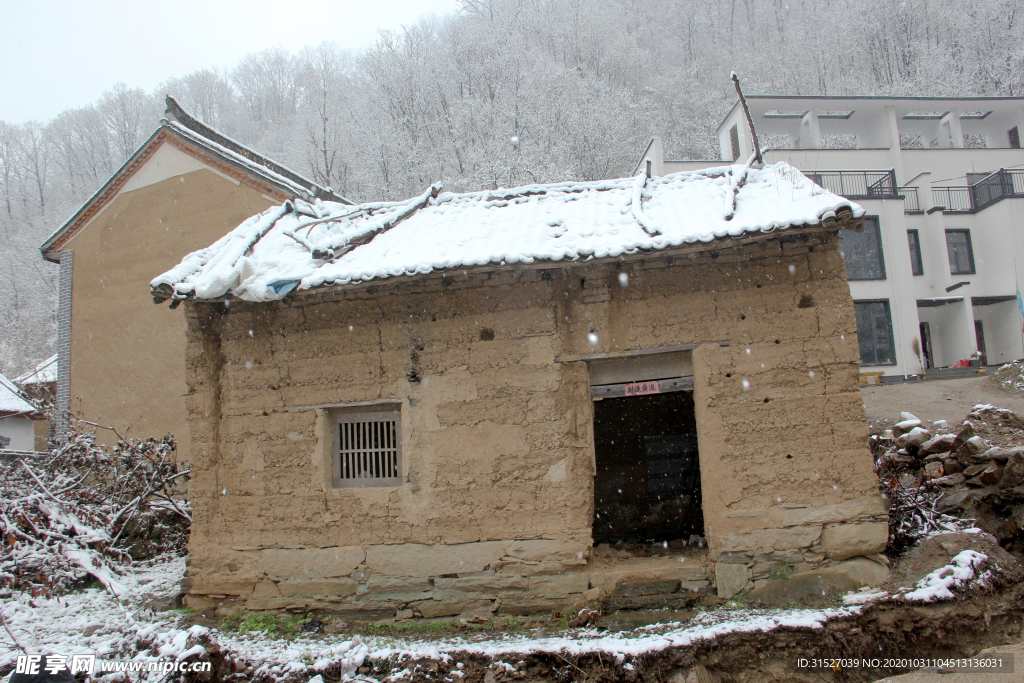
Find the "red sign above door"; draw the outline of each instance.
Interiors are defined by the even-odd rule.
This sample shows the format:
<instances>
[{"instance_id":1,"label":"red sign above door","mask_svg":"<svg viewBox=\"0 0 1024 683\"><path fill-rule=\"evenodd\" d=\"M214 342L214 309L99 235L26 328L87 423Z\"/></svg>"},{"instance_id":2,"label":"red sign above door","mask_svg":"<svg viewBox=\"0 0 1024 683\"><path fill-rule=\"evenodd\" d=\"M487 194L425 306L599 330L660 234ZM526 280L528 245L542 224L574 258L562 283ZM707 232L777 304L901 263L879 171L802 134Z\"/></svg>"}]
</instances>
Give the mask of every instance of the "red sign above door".
<instances>
[{"instance_id":1,"label":"red sign above door","mask_svg":"<svg viewBox=\"0 0 1024 683\"><path fill-rule=\"evenodd\" d=\"M660 385L658 381L653 380L649 381L632 383L624 385L625 396L638 396L656 394L661 393Z\"/></svg>"}]
</instances>

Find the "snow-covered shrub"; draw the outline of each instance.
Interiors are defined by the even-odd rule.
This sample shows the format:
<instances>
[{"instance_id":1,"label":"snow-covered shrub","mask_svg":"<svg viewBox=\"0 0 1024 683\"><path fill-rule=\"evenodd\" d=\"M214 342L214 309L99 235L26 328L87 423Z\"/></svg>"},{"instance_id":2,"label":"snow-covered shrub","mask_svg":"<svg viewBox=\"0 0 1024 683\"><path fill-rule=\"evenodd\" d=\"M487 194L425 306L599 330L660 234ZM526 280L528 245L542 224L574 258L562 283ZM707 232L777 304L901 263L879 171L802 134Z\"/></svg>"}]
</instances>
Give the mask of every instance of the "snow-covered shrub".
<instances>
[{"instance_id":1,"label":"snow-covered shrub","mask_svg":"<svg viewBox=\"0 0 1024 683\"><path fill-rule=\"evenodd\" d=\"M1018 393L1024 393L1024 362L1020 361L1015 361L1004 365L999 368L995 375L996 382L1005 389Z\"/></svg>"},{"instance_id":2,"label":"snow-covered shrub","mask_svg":"<svg viewBox=\"0 0 1024 683\"><path fill-rule=\"evenodd\" d=\"M185 551L191 521L187 505L174 497L175 487L188 480L189 471L173 460L175 445L173 438L119 439L112 449L96 442L95 435L76 428L68 443L49 452L0 464L0 531L3 541L0 551L0 588L12 588L45 595L56 594L91 575L116 595L119 569L135 560L149 559L165 553L181 554Z\"/></svg>"}]
</instances>

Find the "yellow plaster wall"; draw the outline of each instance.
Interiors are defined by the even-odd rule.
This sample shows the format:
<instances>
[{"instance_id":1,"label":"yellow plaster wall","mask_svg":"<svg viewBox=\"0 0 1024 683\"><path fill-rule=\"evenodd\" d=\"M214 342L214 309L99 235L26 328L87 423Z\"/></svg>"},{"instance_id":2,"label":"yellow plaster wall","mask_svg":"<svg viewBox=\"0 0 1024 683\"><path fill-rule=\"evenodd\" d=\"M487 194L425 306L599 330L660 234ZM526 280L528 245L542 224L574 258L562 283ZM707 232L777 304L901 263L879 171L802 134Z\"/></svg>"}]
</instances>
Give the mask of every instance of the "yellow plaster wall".
<instances>
[{"instance_id":1,"label":"yellow plaster wall","mask_svg":"<svg viewBox=\"0 0 1024 683\"><path fill-rule=\"evenodd\" d=\"M72 315L70 408L83 418L116 428L125 436L158 436L173 432L178 442L178 458L189 460L189 441L185 411L185 323L181 314L153 304L148 284L154 277L176 265L188 253L213 243L248 217L269 207L273 203L245 185L238 185L205 168L122 193L63 247L74 251ZM112 435L101 429L98 436L109 444Z\"/></svg>"}]
</instances>

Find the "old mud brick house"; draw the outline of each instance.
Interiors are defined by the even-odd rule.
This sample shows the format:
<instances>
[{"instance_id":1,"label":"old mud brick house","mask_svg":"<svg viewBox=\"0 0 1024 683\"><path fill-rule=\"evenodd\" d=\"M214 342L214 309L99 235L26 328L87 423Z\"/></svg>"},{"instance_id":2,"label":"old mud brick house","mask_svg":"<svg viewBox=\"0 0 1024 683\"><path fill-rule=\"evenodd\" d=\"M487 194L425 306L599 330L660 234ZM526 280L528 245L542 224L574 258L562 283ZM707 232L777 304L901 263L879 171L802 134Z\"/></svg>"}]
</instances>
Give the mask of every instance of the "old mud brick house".
<instances>
[{"instance_id":1,"label":"old mud brick house","mask_svg":"<svg viewBox=\"0 0 1024 683\"><path fill-rule=\"evenodd\" d=\"M678 562L655 573L696 589L712 580L725 595L763 577L777 564L802 572L883 550L887 536L884 506L876 491L858 382L856 323L836 234L842 227L857 228L863 211L782 164L755 171L736 166L660 177L549 185L463 194L428 192L410 201L353 206L295 201L264 211L151 283L156 301L185 302L194 507L189 578L192 605L231 596L251 609L315 606L366 617L451 615L476 610L531 614L569 602L597 586L611 591L617 578L594 573L590 555L594 543L673 539L706 532L714 570Z\"/></svg>"},{"instance_id":2,"label":"old mud brick house","mask_svg":"<svg viewBox=\"0 0 1024 683\"><path fill-rule=\"evenodd\" d=\"M316 197L344 202L348 201L245 147L191 117L169 96L166 113L159 127L80 209L41 246L43 259L60 264L58 314L57 407L136 437L173 433L178 441L178 457L188 460L184 367L180 360L185 348L185 321L154 310L143 286L158 272L170 267L190 252L214 241L246 217L293 197ZM98 439L112 438L111 432L100 430ZM58 421L57 432L62 435L66 427Z\"/></svg>"}]
</instances>

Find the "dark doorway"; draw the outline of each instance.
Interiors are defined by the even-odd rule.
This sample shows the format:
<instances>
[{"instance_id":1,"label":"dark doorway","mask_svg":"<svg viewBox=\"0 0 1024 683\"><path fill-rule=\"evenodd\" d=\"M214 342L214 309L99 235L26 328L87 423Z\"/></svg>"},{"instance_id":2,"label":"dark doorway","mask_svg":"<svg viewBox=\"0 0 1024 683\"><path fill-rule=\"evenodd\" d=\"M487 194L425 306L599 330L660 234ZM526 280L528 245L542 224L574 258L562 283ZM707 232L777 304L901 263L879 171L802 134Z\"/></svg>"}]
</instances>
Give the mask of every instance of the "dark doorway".
<instances>
[{"instance_id":1,"label":"dark doorway","mask_svg":"<svg viewBox=\"0 0 1024 683\"><path fill-rule=\"evenodd\" d=\"M987 365L987 358L984 333L982 320L975 320L975 326L977 349L980 355L980 365L983 366Z\"/></svg>"},{"instance_id":2,"label":"dark doorway","mask_svg":"<svg viewBox=\"0 0 1024 683\"><path fill-rule=\"evenodd\" d=\"M699 462L693 394L687 390L653 395L603 399L594 403L594 430L597 472L595 478L595 509L593 535L595 543L637 542L655 542L689 538L693 534L704 535Z\"/></svg>"},{"instance_id":3,"label":"dark doorway","mask_svg":"<svg viewBox=\"0 0 1024 683\"><path fill-rule=\"evenodd\" d=\"M920 333L922 348L926 370L934 367L931 336L930 331L930 326L928 322L920 322Z\"/></svg>"}]
</instances>

